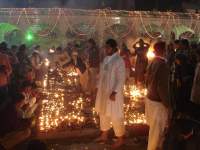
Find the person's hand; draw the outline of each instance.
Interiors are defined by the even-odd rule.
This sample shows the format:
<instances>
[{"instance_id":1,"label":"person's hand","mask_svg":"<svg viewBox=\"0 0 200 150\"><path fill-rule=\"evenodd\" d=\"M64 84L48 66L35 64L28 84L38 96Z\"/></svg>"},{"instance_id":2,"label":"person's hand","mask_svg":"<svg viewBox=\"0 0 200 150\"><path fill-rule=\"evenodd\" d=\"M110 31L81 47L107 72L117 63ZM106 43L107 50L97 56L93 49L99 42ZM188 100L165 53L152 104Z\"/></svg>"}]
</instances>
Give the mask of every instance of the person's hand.
<instances>
[{"instance_id":1,"label":"person's hand","mask_svg":"<svg viewBox=\"0 0 200 150\"><path fill-rule=\"evenodd\" d=\"M113 101L117 100L116 99L116 92L113 91L110 96L110 100Z\"/></svg>"}]
</instances>

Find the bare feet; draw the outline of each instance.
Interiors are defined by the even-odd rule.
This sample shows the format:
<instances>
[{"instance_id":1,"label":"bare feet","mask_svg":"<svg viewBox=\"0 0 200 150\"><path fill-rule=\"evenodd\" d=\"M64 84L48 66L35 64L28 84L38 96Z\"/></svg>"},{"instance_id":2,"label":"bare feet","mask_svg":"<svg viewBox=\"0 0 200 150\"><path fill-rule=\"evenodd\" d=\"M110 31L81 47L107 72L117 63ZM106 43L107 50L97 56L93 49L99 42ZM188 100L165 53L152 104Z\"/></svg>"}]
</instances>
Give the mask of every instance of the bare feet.
<instances>
[{"instance_id":1,"label":"bare feet","mask_svg":"<svg viewBox=\"0 0 200 150\"><path fill-rule=\"evenodd\" d=\"M113 144L111 148L113 149L111 150L115 150L121 148L125 143L124 139L125 138L122 137L118 138L116 142Z\"/></svg>"}]
</instances>

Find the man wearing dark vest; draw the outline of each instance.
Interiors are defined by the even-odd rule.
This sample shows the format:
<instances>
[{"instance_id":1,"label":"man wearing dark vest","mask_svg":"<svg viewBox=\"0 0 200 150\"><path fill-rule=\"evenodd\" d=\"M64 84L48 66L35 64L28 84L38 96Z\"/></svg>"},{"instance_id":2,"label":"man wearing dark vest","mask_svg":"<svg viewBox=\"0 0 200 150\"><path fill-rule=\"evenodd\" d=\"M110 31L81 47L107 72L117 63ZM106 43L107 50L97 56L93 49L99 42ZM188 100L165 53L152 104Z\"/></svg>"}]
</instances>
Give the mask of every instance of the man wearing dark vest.
<instances>
[{"instance_id":1,"label":"man wearing dark vest","mask_svg":"<svg viewBox=\"0 0 200 150\"><path fill-rule=\"evenodd\" d=\"M168 86L169 76L169 69L166 60L163 56L164 56L166 50L166 46L165 42L159 42L154 45L154 47L156 56L150 64L147 71L147 78L146 80L148 93L147 96L145 103L145 113L147 121L148 124L150 128L149 132L148 149L149 150L159 150L162 148L162 144L164 139L164 133L166 128L168 124L169 100Z\"/></svg>"}]
</instances>

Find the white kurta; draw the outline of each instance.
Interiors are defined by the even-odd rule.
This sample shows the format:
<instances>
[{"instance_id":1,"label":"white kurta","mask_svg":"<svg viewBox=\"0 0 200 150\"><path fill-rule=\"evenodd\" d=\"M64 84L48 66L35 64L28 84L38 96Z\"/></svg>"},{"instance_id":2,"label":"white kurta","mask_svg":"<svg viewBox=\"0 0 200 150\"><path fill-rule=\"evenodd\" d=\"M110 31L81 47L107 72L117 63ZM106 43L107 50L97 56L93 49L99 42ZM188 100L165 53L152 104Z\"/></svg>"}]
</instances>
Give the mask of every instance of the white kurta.
<instances>
[{"instance_id":1,"label":"white kurta","mask_svg":"<svg viewBox=\"0 0 200 150\"><path fill-rule=\"evenodd\" d=\"M98 91L96 101L95 110L101 115L112 118L111 119L111 120L115 120L124 118L124 111L123 107L124 101L123 90L125 82L126 77L125 72L125 65L123 59L118 55L120 54L116 53L111 56L107 56L104 60L101 66L100 73L98 88ZM117 94L116 95L116 99L115 101L111 101L109 97L114 90Z\"/></svg>"}]
</instances>

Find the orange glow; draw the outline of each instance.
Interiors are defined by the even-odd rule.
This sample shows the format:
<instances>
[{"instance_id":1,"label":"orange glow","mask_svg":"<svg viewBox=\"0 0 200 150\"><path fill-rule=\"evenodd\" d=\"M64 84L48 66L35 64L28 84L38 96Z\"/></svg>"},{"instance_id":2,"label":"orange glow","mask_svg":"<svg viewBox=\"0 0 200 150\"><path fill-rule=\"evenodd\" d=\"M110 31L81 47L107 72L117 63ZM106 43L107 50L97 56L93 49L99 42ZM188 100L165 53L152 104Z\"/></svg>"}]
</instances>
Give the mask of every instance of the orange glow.
<instances>
[{"instance_id":1,"label":"orange glow","mask_svg":"<svg viewBox=\"0 0 200 150\"><path fill-rule=\"evenodd\" d=\"M147 57L150 61L151 60L155 57L154 49L151 47L150 47L147 53Z\"/></svg>"}]
</instances>

